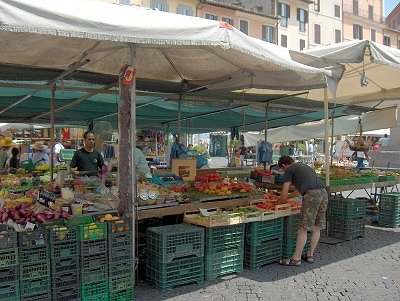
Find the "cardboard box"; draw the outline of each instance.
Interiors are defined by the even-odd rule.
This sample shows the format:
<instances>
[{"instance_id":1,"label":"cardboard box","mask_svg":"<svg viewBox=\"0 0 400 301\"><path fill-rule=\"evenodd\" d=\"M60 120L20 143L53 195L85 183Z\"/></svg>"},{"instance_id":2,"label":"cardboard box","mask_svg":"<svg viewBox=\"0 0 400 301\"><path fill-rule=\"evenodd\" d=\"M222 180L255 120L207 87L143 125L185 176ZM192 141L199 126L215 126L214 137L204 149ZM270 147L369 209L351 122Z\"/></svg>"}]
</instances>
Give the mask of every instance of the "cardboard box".
<instances>
[{"instance_id":1,"label":"cardboard box","mask_svg":"<svg viewBox=\"0 0 400 301\"><path fill-rule=\"evenodd\" d=\"M172 159L172 164L171 169L174 174L178 176L184 178L182 179L186 181L195 180L196 174L196 158L190 158L186 159Z\"/></svg>"}]
</instances>

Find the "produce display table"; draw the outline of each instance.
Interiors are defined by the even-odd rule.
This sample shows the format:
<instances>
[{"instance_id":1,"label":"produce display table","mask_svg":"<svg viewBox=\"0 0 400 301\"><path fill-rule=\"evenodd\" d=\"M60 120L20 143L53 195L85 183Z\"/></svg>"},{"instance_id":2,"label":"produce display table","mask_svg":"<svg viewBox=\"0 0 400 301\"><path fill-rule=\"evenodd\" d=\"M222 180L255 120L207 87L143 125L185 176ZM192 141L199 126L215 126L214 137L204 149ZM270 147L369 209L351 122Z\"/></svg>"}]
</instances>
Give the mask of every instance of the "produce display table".
<instances>
[{"instance_id":1,"label":"produce display table","mask_svg":"<svg viewBox=\"0 0 400 301\"><path fill-rule=\"evenodd\" d=\"M282 184L278 184L262 182L255 182L255 186L259 188L264 188L270 190L282 190L283 185ZM290 186L289 191L293 191L294 189L294 187L292 186Z\"/></svg>"},{"instance_id":2,"label":"produce display table","mask_svg":"<svg viewBox=\"0 0 400 301\"><path fill-rule=\"evenodd\" d=\"M199 210L199 208L208 209L212 208L233 209L239 206L244 206L249 205L251 201L258 198L255 196L249 197L230 199L194 203L182 204L170 207L148 208L150 209L138 207L137 215L137 219L141 220L149 218L160 217L166 216L183 214L186 212L193 212Z\"/></svg>"}]
</instances>

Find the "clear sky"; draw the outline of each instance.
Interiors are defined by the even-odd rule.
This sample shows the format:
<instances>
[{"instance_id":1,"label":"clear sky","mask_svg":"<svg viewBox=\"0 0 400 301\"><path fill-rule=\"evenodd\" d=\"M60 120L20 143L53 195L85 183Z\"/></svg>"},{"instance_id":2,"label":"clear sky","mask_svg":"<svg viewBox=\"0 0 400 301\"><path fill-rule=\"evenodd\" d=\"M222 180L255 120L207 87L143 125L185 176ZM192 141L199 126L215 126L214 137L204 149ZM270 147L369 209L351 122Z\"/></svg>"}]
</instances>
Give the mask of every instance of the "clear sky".
<instances>
[{"instance_id":1,"label":"clear sky","mask_svg":"<svg viewBox=\"0 0 400 301\"><path fill-rule=\"evenodd\" d=\"M399 2L399 0L384 0L385 4L385 18L388 15Z\"/></svg>"}]
</instances>

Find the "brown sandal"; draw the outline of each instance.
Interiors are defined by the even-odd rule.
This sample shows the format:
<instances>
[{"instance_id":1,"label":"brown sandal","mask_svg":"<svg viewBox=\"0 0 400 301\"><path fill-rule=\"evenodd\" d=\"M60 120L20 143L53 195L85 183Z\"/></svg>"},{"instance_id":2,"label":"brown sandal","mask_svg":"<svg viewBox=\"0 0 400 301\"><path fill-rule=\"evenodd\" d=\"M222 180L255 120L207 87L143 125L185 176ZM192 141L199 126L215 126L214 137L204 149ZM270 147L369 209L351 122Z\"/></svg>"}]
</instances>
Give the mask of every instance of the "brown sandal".
<instances>
[{"instance_id":1,"label":"brown sandal","mask_svg":"<svg viewBox=\"0 0 400 301\"><path fill-rule=\"evenodd\" d=\"M277 263L283 266L289 266L300 267L301 265L301 259L299 260L294 260L292 257L289 261L285 260L282 259Z\"/></svg>"},{"instance_id":2,"label":"brown sandal","mask_svg":"<svg viewBox=\"0 0 400 301\"><path fill-rule=\"evenodd\" d=\"M308 263L310 263L310 264L315 262L314 256L309 256L308 254L304 254L301 256L301 260L302 259Z\"/></svg>"}]
</instances>

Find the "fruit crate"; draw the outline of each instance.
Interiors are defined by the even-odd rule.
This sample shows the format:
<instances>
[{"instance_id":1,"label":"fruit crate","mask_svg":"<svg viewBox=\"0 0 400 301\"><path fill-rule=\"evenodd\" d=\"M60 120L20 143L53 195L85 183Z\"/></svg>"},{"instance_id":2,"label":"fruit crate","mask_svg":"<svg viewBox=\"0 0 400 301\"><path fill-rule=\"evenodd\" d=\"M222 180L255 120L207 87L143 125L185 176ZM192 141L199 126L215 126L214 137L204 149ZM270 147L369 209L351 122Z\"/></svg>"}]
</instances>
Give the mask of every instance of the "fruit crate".
<instances>
[{"instance_id":1,"label":"fruit crate","mask_svg":"<svg viewBox=\"0 0 400 301\"><path fill-rule=\"evenodd\" d=\"M107 241L105 240L95 240L91 241L82 241L80 244L80 251L81 257L94 255L97 254L107 253Z\"/></svg>"},{"instance_id":2,"label":"fruit crate","mask_svg":"<svg viewBox=\"0 0 400 301\"><path fill-rule=\"evenodd\" d=\"M9 249L18 247L17 232L5 225L0 224L0 250L5 249Z\"/></svg>"},{"instance_id":3,"label":"fruit crate","mask_svg":"<svg viewBox=\"0 0 400 301\"><path fill-rule=\"evenodd\" d=\"M20 265L20 279L26 280L27 279L37 278L41 277L50 276L50 260L40 262L23 264Z\"/></svg>"},{"instance_id":4,"label":"fruit crate","mask_svg":"<svg viewBox=\"0 0 400 301\"><path fill-rule=\"evenodd\" d=\"M4 268L17 265L19 264L18 248L13 248L9 249L4 249L0 250L0 268Z\"/></svg>"},{"instance_id":5,"label":"fruit crate","mask_svg":"<svg viewBox=\"0 0 400 301\"><path fill-rule=\"evenodd\" d=\"M134 288L132 287L126 289L114 292L109 292L109 301L130 301L134 300Z\"/></svg>"},{"instance_id":6,"label":"fruit crate","mask_svg":"<svg viewBox=\"0 0 400 301\"><path fill-rule=\"evenodd\" d=\"M330 218L329 221L329 229L328 233L330 237L339 238L343 238L347 240L351 240L355 238L364 236L365 228L365 218L359 218L351 220L338 219Z\"/></svg>"},{"instance_id":7,"label":"fruit crate","mask_svg":"<svg viewBox=\"0 0 400 301\"><path fill-rule=\"evenodd\" d=\"M21 297L20 301L51 301L51 292L44 292L46 293L41 293L27 296ZM8 301L7 299L6 301Z\"/></svg>"},{"instance_id":8,"label":"fruit crate","mask_svg":"<svg viewBox=\"0 0 400 301\"><path fill-rule=\"evenodd\" d=\"M79 244L75 241L76 242L70 242L51 245L50 249L51 259L60 258L76 256L79 256L78 245Z\"/></svg>"},{"instance_id":9,"label":"fruit crate","mask_svg":"<svg viewBox=\"0 0 400 301\"><path fill-rule=\"evenodd\" d=\"M134 286L134 279L133 274L128 274L126 275L113 277L109 279L109 292L124 290Z\"/></svg>"},{"instance_id":10,"label":"fruit crate","mask_svg":"<svg viewBox=\"0 0 400 301\"><path fill-rule=\"evenodd\" d=\"M274 238L283 238L283 218L278 218L272 220L261 222L254 222L246 225L245 232L245 239L247 244L254 245L258 245L265 241L270 240Z\"/></svg>"},{"instance_id":11,"label":"fruit crate","mask_svg":"<svg viewBox=\"0 0 400 301\"><path fill-rule=\"evenodd\" d=\"M271 240L265 241L257 245L251 245L247 243L245 245L245 252L244 250L245 258L245 265L251 268L259 268L264 265L271 263L276 262L281 259L282 253L282 238L276 238Z\"/></svg>"},{"instance_id":12,"label":"fruit crate","mask_svg":"<svg viewBox=\"0 0 400 301\"><path fill-rule=\"evenodd\" d=\"M296 247L296 238L284 238L282 244L282 257L283 259L287 259L292 257L295 251ZM310 247L311 239L311 232L307 233L307 240L305 245L303 249L303 254L309 251Z\"/></svg>"},{"instance_id":13,"label":"fruit crate","mask_svg":"<svg viewBox=\"0 0 400 301\"><path fill-rule=\"evenodd\" d=\"M13 281L9 282L0 282L0 300L19 300L19 282L17 281Z\"/></svg>"},{"instance_id":14,"label":"fruit crate","mask_svg":"<svg viewBox=\"0 0 400 301\"><path fill-rule=\"evenodd\" d=\"M170 225L158 227L151 227L147 229L146 234L147 235L146 240L147 255L161 262L170 262L174 259L192 255L199 257L204 257L204 229L200 227L188 224L177 224L175 225Z\"/></svg>"},{"instance_id":15,"label":"fruit crate","mask_svg":"<svg viewBox=\"0 0 400 301\"><path fill-rule=\"evenodd\" d=\"M96 282L104 280L108 278L108 267L107 265L103 265L101 266L82 268L81 271L81 282L85 284L85 283Z\"/></svg>"},{"instance_id":16,"label":"fruit crate","mask_svg":"<svg viewBox=\"0 0 400 301\"><path fill-rule=\"evenodd\" d=\"M1 268L0 271L0 283L12 282L14 281L18 282L19 280L19 266L11 266L13 267Z\"/></svg>"},{"instance_id":17,"label":"fruit crate","mask_svg":"<svg viewBox=\"0 0 400 301\"><path fill-rule=\"evenodd\" d=\"M75 285L75 286L66 287L55 289L52 290L52 301L62 301L79 300L80 298L80 292L79 285Z\"/></svg>"},{"instance_id":18,"label":"fruit crate","mask_svg":"<svg viewBox=\"0 0 400 301\"><path fill-rule=\"evenodd\" d=\"M113 234L109 234L108 237L108 246L109 250L112 250L116 248L124 247L133 246L133 242L132 235L130 232L123 232L125 233Z\"/></svg>"},{"instance_id":19,"label":"fruit crate","mask_svg":"<svg viewBox=\"0 0 400 301\"><path fill-rule=\"evenodd\" d=\"M81 286L81 300L84 301L108 301L108 283L107 279L102 281L95 282L83 284Z\"/></svg>"},{"instance_id":20,"label":"fruit crate","mask_svg":"<svg viewBox=\"0 0 400 301\"><path fill-rule=\"evenodd\" d=\"M205 258L205 280L213 280L218 278L219 276L234 273L240 273L243 271L244 253L244 249L243 244L242 246L217 252L206 253Z\"/></svg>"},{"instance_id":21,"label":"fruit crate","mask_svg":"<svg viewBox=\"0 0 400 301\"><path fill-rule=\"evenodd\" d=\"M131 246L124 246L126 247L122 247L111 249L109 249L109 262L119 262L129 260L133 260L133 247Z\"/></svg>"},{"instance_id":22,"label":"fruit crate","mask_svg":"<svg viewBox=\"0 0 400 301\"><path fill-rule=\"evenodd\" d=\"M18 246L21 247L45 246L47 246L47 237L45 228L40 228L36 230L29 230L21 232L18 232Z\"/></svg>"},{"instance_id":23,"label":"fruit crate","mask_svg":"<svg viewBox=\"0 0 400 301\"><path fill-rule=\"evenodd\" d=\"M107 254L105 253L103 254L98 254L82 257L81 258L81 269L93 269L104 266L107 266L108 263L107 258Z\"/></svg>"},{"instance_id":24,"label":"fruit crate","mask_svg":"<svg viewBox=\"0 0 400 301\"><path fill-rule=\"evenodd\" d=\"M208 228L205 229L205 249L207 253L221 251L227 249L236 247L243 246L244 242L244 234L245 224L238 224L238 225L218 227Z\"/></svg>"},{"instance_id":25,"label":"fruit crate","mask_svg":"<svg viewBox=\"0 0 400 301\"><path fill-rule=\"evenodd\" d=\"M25 280L20 280L20 295L25 297L50 292L51 288L51 283L50 279L47 275L46 277L42 277Z\"/></svg>"},{"instance_id":26,"label":"fruit crate","mask_svg":"<svg viewBox=\"0 0 400 301\"><path fill-rule=\"evenodd\" d=\"M78 256L72 256L72 257L52 258L51 264L51 268L52 274L55 274L65 272L69 272L74 271L80 269L79 258Z\"/></svg>"},{"instance_id":27,"label":"fruit crate","mask_svg":"<svg viewBox=\"0 0 400 301\"><path fill-rule=\"evenodd\" d=\"M77 226L73 225L56 225L48 228L49 238L50 245L63 244L68 243L77 242L78 236L78 231Z\"/></svg>"},{"instance_id":28,"label":"fruit crate","mask_svg":"<svg viewBox=\"0 0 400 301\"><path fill-rule=\"evenodd\" d=\"M341 199L332 199L329 204L329 217L332 218L346 219L349 220L366 216L366 208L367 204L365 200L361 199L339 198Z\"/></svg>"},{"instance_id":29,"label":"fruit crate","mask_svg":"<svg viewBox=\"0 0 400 301\"><path fill-rule=\"evenodd\" d=\"M168 263L164 263L148 257L146 261L146 269L147 281L155 285L161 291L169 290L178 285L186 284L195 282L201 284L204 280L204 257L197 257L193 256L190 257L178 259Z\"/></svg>"},{"instance_id":30,"label":"fruit crate","mask_svg":"<svg viewBox=\"0 0 400 301\"><path fill-rule=\"evenodd\" d=\"M122 218L118 220L115 220L107 221L108 234L114 234L129 233L131 236L132 228L132 219L130 218Z\"/></svg>"},{"instance_id":31,"label":"fruit crate","mask_svg":"<svg viewBox=\"0 0 400 301\"><path fill-rule=\"evenodd\" d=\"M74 270L76 271L65 272L54 274L52 274L52 286L53 290L58 289L64 287L79 286L80 284L80 276L79 278L80 271L78 270Z\"/></svg>"},{"instance_id":32,"label":"fruit crate","mask_svg":"<svg viewBox=\"0 0 400 301\"><path fill-rule=\"evenodd\" d=\"M49 259L49 254L47 246L37 246L33 247L20 247L19 250L19 256L20 264L33 263L45 261Z\"/></svg>"},{"instance_id":33,"label":"fruit crate","mask_svg":"<svg viewBox=\"0 0 400 301\"><path fill-rule=\"evenodd\" d=\"M78 226L78 236L80 241L97 240L101 240L107 238L107 224L105 223L97 223L93 222L89 224L79 225Z\"/></svg>"},{"instance_id":34,"label":"fruit crate","mask_svg":"<svg viewBox=\"0 0 400 301\"><path fill-rule=\"evenodd\" d=\"M133 273L133 260L124 260L126 261L115 262L113 261L109 261L109 276L111 277L120 276Z\"/></svg>"}]
</instances>

